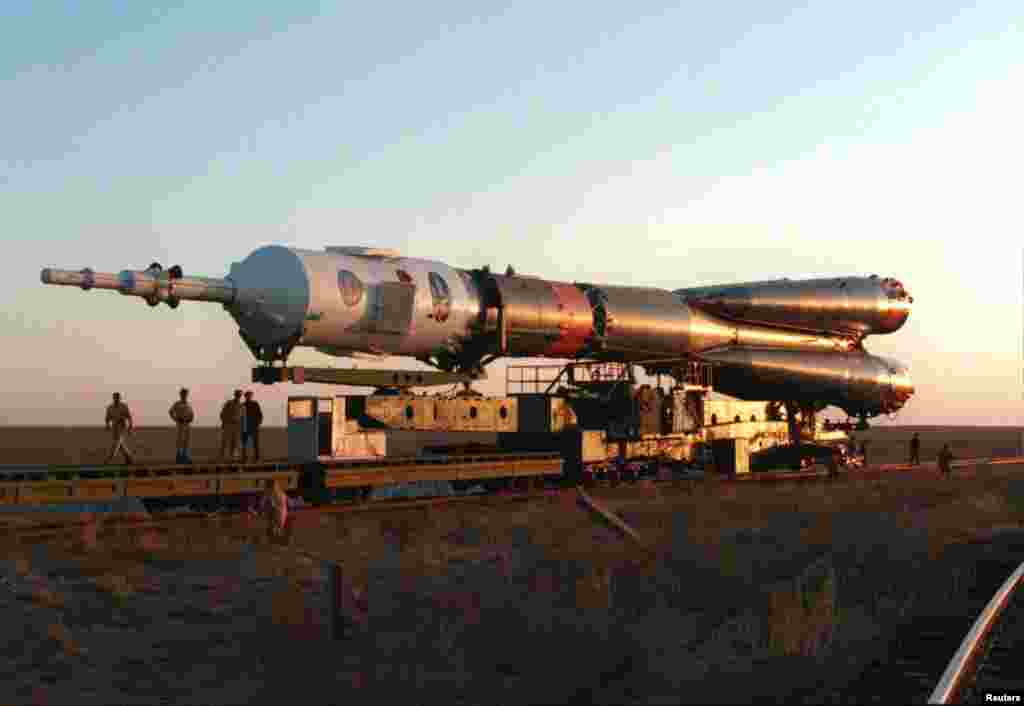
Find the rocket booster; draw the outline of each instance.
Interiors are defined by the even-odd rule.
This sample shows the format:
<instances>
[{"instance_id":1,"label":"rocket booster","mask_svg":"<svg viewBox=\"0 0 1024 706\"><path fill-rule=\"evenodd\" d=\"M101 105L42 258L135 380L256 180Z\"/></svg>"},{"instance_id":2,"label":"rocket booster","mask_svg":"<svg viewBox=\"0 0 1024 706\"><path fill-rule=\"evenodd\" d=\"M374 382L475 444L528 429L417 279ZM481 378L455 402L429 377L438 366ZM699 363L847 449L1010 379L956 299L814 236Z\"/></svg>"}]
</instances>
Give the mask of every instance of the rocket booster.
<instances>
[{"instance_id":1,"label":"rocket booster","mask_svg":"<svg viewBox=\"0 0 1024 706\"><path fill-rule=\"evenodd\" d=\"M393 250L334 246L319 252L273 245L260 248L233 266L224 278L184 277L180 267L122 271L118 274L46 269L40 275L44 284L113 290L143 298L151 305L189 300L219 302L237 322L240 335L257 358L265 361L284 360L295 346L307 346L338 357L365 354L409 356L443 369L474 369L499 356L630 361L704 359L723 371L727 394L746 399L776 399L757 395L785 393L784 399L820 401L842 407L850 413L871 415L899 410L913 391L905 366L866 354L861 344L865 336L895 332L906 322L912 300L898 280L861 277L796 281L784 280L675 290L550 281L535 277L455 268L436 261L403 257Z\"/></svg>"}]
</instances>

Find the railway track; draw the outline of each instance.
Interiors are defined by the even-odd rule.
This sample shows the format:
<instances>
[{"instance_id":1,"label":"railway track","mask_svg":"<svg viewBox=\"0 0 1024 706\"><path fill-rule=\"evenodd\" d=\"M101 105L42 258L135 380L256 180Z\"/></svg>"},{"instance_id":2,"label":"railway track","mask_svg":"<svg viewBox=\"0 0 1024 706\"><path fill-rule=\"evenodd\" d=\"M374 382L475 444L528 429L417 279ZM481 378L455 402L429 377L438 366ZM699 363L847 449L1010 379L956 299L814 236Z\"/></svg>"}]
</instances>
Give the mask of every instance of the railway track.
<instances>
[{"instance_id":1,"label":"railway track","mask_svg":"<svg viewBox=\"0 0 1024 706\"><path fill-rule=\"evenodd\" d=\"M368 513L389 512L439 508L463 505L498 505L554 498L567 489L546 487L542 489L506 490L494 493L420 498L389 499L298 507L290 510L289 515ZM145 517L116 515L103 521L103 529L123 532L169 529L177 526L225 521L230 522L248 514L246 509L231 508L209 511L157 512ZM78 532L91 525L94 521L80 521L38 523L27 526L0 526L0 539L7 538L41 541Z\"/></svg>"},{"instance_id":2,"label":"railway track","mask_svg":"<svg viewBox=\"0 0 1024 706\"><path fill-rule=\"evenodd\" d=\"M990 553L993 544L962 545L958 565L968 567L968 587L964 598L943 603L937 600L927 612L886 627L884 639L873 658L851 682L841 687L823 682L798 689L790 696L793 703L886 704L943 703L966 703L984 690L1000 687L999 679L1018 678L1017 694L1024 686L1019 680L1022 673L1021 639L1024 635L1024 599L1018 597L1011 612L992 611L995 595L1005 589L1008 576L1014 575L1016 584L1020 585L1020 552L1011 547ZM995 703L982 698L978 703Z\"/></svg>"},{"instance_id":3,"label":"railway track","mask_svg":"<svg viewBox=\"0 0 1024 706\"><path fill-rule=\"evenodd\" d=\"M967 634L930 697L929 704L964 703L994 703L993 697L1016 697L1018 703L1024 700L1024 562L1003 583L992 597Z\"/></svg>"},{"instance_id":4,"label":"railway track","mask_svg":"<svg viewBox=\"0 0 1024 706\"><path fill-rule=\"evenodd\" d=\"M566 480L554 481L529 476L516 479L502 479L500 489L479 493L423 498L386 499L337 502L293 509L292 513L317 512L330 513L381 512L422 507L439 507L455 504L486 504L490 502L513 502L530 499L571 485ZM710 483L814 482L824 480L841 483L866 478L880 478L897 471L928 470L929 464L913 467L906 464L890 464L843 471L835 477L821 470L762 472L733 476L679 476L666 477L611 474L599 479L591 478L584 482L587 488L612 488L640 482L667 486L695 488ZM187 504L192 500L211 509L204 511L179 512L174 514L157 511L148 519L134 519L116 516L104 521L104 527L143 528L164 527L184 523L230 517L244 512L228 499L240 496L197 496L177 496L176 501ZM21 527L0 526L0 538L14 534L27 537L37 534L42 537L76 530L88 523L51 520ZM242 484L283 473L284 464L274 462L260 465ZM1007 464L1024 463L1024 457L997 459L966 459L954 462L954 468L982 464ZM251 473L237 468L230 474L235 478L243 479ZM293 478L285 487L294 490L298 485ZM116 468L106 472L116 474L126 473L125 469ZM536 488L539 483L545 489L540 491L528 489L531 484ZM105 471L101 466L87 471L98 473ZM515 489L516 480L527 489ZM163 473L174 467L159 467ZM19 467L17 473L25 473L25 467ZM44 467L38 467L37 472L42 473ZM485 484L489 479L479 479Z\"/></svg>"}]
</instances>

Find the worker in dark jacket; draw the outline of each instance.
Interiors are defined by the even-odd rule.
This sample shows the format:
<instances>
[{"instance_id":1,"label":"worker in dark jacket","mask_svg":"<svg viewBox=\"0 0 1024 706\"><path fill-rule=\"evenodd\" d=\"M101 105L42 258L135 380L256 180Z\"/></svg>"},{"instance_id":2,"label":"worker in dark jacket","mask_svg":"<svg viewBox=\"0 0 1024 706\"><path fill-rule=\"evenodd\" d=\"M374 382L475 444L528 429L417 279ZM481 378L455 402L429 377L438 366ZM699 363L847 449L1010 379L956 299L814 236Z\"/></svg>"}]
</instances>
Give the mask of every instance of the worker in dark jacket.
<instances>
[{"instance_id":1,"label":"worker in dark jacket","mask_svg":"<svg viewBox=\"0 0 1024 706\"><path fill-rule=\"evenodd\" d=\"M829 477L836 477L839 473L839 468L842 458L841 450L837 447L833 447L829 456L827 465Z\"/></svg>"},{"instance_id":2,"label":"worker in dark jacket","mask_svg":"<svg viewBox=\"0 0 1024 706\"><path fill-rule=\"evenodd\" d=\"M941 447L938 457L938 466L940 471L945 475L951 474L951 464L953 457L948 442Z\"/></svg>"},{"instance_id":3,"label":"worker in dark jacket","mask_svg":"<svg viewBox=\"0 0 1024 706\"><path fill-rule=\"evenodd\" d=\"M242 390L235 390L233 398L227 401L222 408L220 415L222 434L220 457L221 461L233 461L239 443L242 411L243 407L241 399L242 395Z\"/></svg>"},{"instance_id":4,"label":"worker in dark jacket","mask_svg":"<svg viewBox=\"0 0 1024 706\"><path fill-rule=\"evenodd\" d=\"M253 399L253 391L246 391L242 421L241 442L242 462L245 463L247 459L247 451L250 439L253 445L254 453L254 461L260 461L259 430L263 420L263 415L259 403Z\"/></svg>"}]
</instances>

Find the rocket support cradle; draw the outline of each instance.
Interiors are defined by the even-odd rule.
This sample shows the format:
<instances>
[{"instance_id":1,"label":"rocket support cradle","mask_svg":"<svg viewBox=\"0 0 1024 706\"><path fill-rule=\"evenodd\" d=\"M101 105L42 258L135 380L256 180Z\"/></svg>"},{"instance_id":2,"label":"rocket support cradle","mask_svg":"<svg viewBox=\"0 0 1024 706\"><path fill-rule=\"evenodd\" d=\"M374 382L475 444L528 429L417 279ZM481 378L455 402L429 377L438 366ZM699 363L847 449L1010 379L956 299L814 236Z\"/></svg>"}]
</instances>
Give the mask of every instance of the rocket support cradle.
<instances>
[{"instance_id":1,"label":"rocket support cradle","mask_svg":"<svg viewBox=\"0 0 1024 706\"><path fill-rule=\"evenodd\" d=\"M331 246L322 252L272 245L257 249L222 278L184 277L179 267L110 273L43 269L41 279L46 284L108 289L175 306L182 300L220 302L239 325L240 335L258 359L268 362L285 360L295 346L308 346L335 356L409 356L446 371L473 372L500 356L639 362L655 359L676 361L657 371L671 374L688 360L702 360L716 365L715 389L736 398L839 406L849 414L866 417L899 411L914 392L907 368L897 362L866 353L861 344L867 335L893 333L905 323L913 301L899 281L871 276L796 281L780 280L675 290L548 281L535 277L453 268L440 262L402 257L392 250Z\"/></svg>"}]
</instances>

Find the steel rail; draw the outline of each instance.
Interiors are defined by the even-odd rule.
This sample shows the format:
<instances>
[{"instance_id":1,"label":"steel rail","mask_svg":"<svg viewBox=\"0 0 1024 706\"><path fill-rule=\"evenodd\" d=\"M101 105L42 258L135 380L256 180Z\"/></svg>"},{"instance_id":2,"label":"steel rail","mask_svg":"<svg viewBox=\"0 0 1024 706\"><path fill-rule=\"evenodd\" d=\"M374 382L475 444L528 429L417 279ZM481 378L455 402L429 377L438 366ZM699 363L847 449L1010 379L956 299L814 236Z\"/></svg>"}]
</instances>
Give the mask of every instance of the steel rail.
<instances>
[{"instance_id":1,"label":"steel rail","mask_svg":"<svg viewBox=\"0 0 1024 706\"><path fill-rule=\"evenodd\" d=\"M330 514L342 513L386 511L478 502L483 505L493 501L527 499L531 491L502 490L470 495L440 496L421 498L380 499L357 502L330 503L291 509L291 513L302 513L313 511ZM646 484L666 486L692 486L709 482L722 483L746 483L821 480L829 479L827 471L778 471L719 477L713 475L694 478L642 478L635 480L591 479L584 481L584 488L614 489L618 487L625 488ZM114 512L115 517L102 522L109 527L152 528L178 524L182 522L232 517L246 511L187 512L173 513L158 511L146 519L130 519L118 517L123 513ZM44 521L18 527L5 523L0 516L0 536L64 533L91 524L83 521L55 521L49 517ZM857 480L859 472L845 472L831 479L839 482ZM551 494L551 490L540 492Z\"/></svg>"},{"instance_id":2,"label":"steel rail","mask_svg":"<svg viewBox=\"0 0 1024 706\"><path fill-rule=\"evenodd\" d=\"M1024 563L1022 563L1000 587L977 619L949 664L928 700L928 704L949 704L961 687L971 667L975 663L986 638L1002 614L1014 592L1024 580Z\"/></svg>"},{"instance_id":3,"label":"steel rail","mask_svg":"<svg viewBox=\"0 0 1024 706\"><path fill-rule=\"evenodd\" d=\"M96 518L85 521L35 523L22 526L0 524L0 538L39 539L75 532L95 524L104 528L131 531L170 528L189 523L216 521L234 521L252 513L247 509L222 511L169 513L157 511L144 518L114 516L109 519ZM417 498L381 499L338 504L310 505L289 509L289 515L324 514L374 513L444 507L463 504L496 505L557 497L563 489L513 490L479 494Z\"/></svg>"},{"instance_id":4,"label":"steel rail","mask_svg":"<svg viewBox=\"0 0 1024 706\"><path fill-rule=\"evenodd\" d=\"M125 479L164 474L203 475L237 474L250 472L288 472L304 466L321 464L329 469L358 468L372 466L388 466L444 464L453 461L482 461L544 458L554 454L547 451L484 454L466 454L454 456L422 457L388 457L309 462L292 462L285 460L268 461L243 464L236 462L213 461L190 464L140 464L133 466L94 464L71 465L63 464L0 464L0 479L16 475L26 475L39 480L61 475L98 474L101 478ZM953 460L950 465L955 468L979 464L1004 465L1024 464L1024 456L1006 457L973 457ZM870 464L870 470L901 470L934 468L937 463L929 461L914 465L903 463Z\"/></svg>"}]
</instances>

